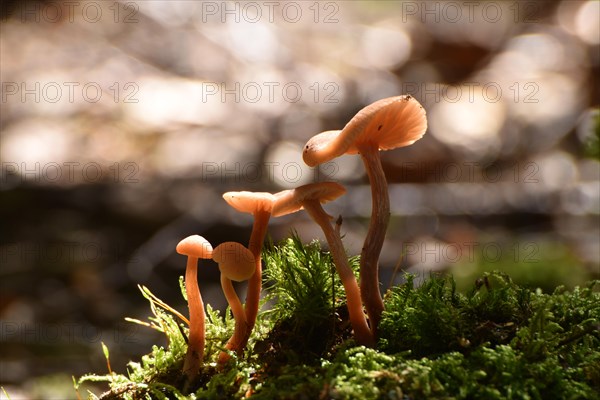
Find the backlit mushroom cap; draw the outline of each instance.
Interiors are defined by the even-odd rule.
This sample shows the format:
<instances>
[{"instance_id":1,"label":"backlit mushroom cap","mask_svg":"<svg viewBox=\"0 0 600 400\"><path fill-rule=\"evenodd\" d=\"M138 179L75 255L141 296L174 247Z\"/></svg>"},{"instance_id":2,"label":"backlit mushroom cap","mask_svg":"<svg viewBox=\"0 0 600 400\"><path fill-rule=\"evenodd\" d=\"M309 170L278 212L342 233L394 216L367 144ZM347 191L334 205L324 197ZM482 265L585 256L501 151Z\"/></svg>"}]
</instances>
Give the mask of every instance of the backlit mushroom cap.
<instances>
[{"instance_id":1,"label":"backlit mushroom cap","mask_svg":"<svg viewBox=\"0 0 600 400\"><path fill-rule=\"evenodd\" d=\"M206 259L210 259L212 256L213 249L211 244L204 238L198 235L193 235L184 239L179 242L176 248L176 252L180 254L192 257Z\"/></svg>"},{"instance_id":2,"label":"backlit mushroom cap","mask_svg":"<svg viewBox=\"0 0 600 400\"><path fill-rule=\"evenodd\" d=\"M274 196L273 194L266 192L257 192L241 191L239 192L228 192L223 195L224 200L231 206L238 211L253 214L259 211L271 212L273 206Z\"/></svg>"},{"instance_id":3,"label":"backlit mushroom cap","mask_svg":"<svg viewBox=\"0 0 600 400\"><path fill-rule=\"evenodd\" d=\"M405 95L382 99L367 106L358 112L346 125L342 131L327 131L316 135L307 142L303 152L303 159L308 166L314 166L331 160L344 154L357 154L361 145L372 143L376 145L379 150L388 150L413 144L425 134L427 127L426 113L423 107L410 95Z\"/></svg>"},{"instance_id":4,"label":"backlit mushroom cap","mask_svg":"<svg viewBox=\"0 0 600 400\"><path fill-rule=\"evenodd\" d=\"M325 203L333 200L346 193L346 189L340 184L333 182L321 182L319 183L313 183L301 186L291 190L285 190L276 194L272 215L276 217L293 213L303 208L302 202L306 200L319 200L320 203Z\"/></svg>"},{"instance_id":5,"label":"backlit mushroom cap","mask_svg":"<svg viewBox=\"0 0 600 400\"><path fill-rule=\"evenodd\" d=\"M303 160L307 165L312 167L336 157L332 157L326 160L320 160L323 158L323 154L327 153L327 148L339 135L343 131L339 130L330 130L318 134L312 137L307 143L304 148L303 155ZM342 145L341 147L346 147Z\"/></svg>"},{"instance_id":6,"label":"backlit mushroom cap","mask_svg":"<svg viewBox=\"0 0 600 400\"><path fill-rule=\"evenodd\" d=\"M222 274L229 279L238 282L247 280L255 273L255 260L251 251L239 243L235 242L224 242L216 247L213 252L212 255L213 260L219 264L219 268Z\"/></svg>"}]
</instances>

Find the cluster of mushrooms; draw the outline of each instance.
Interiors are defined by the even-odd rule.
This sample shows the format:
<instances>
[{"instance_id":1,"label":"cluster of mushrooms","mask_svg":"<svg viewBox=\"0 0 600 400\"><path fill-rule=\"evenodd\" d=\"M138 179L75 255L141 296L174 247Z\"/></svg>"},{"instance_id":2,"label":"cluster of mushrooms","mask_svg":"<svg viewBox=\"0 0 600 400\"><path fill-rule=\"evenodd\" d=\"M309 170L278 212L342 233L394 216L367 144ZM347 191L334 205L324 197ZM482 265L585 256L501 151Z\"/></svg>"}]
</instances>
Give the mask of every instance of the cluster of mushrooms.
<instances>
[{"instance_id":1,"label":"cluster of mushrooms","mask_svg":"<svg viewBox=\"0 0 600 400\"><path fill-rule=\"evenodd\" d=\"M383 244L390 215L389 198L386 179L381 164L379 151L411 145L425 134L427 123L424 109L410 94L382 99L362 109L340 130L326 131L311 138L304 147L303 159L308 166L313 167L345 154L360 154L369 178L372 196L372 215L360 258L360 286L357 282L349 264L339 231L340 225L332 226L332 217L322 209L322 204L333 200L347 192L343 186L335 182L312 183L274 194L263 192L229 192L222 195L226 202L238 211L253 214L254 220L248 247L236 242L225 242L214 248L202 236L194 235L182 240L175 251L188 257L185 280L190 316L188 347L182 371L192 380L199 372L203 356L205 340L205 312L197 281L198 258L211 259L218 263L221 274L221 284L235 320L235 331L224 348L240 355L247 343L256 321L262 284L261 252L270 218L286 215L304 209L323 231L338 274L345 289L350 322L357 344L373 347L377 337L377 329L384 307L379 287L378 271L379 257ZM249 280L245 306L242 306L231 282ZM229 352L223 351L218 358L221 365L229 359Z\"/></svg>"}]
</instances>

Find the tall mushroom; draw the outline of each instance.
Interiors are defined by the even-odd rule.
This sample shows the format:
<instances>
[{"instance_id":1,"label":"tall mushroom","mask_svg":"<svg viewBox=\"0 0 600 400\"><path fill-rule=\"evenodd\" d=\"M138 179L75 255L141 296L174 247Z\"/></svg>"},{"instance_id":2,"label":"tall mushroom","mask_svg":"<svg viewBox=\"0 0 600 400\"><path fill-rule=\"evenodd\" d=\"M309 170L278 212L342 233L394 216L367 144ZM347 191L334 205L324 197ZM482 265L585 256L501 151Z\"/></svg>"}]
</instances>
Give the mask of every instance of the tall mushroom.
<instances>
[{"instance_id":1,"label":"tall mushroom","mask_svg":"<svg viewBox=\"0 0 600 400\"><path fill-rule=\"evenodd\" d=\"M198 258L208 259L212 257L213 250L211 244L203 237L196 235L192 235L179 242L176 248L177 253L188 256L185 277L185 284L190 317L188 347L184 362L183 371L189 382L198 375L204 352L205 338L205 316L204 307L198 284L197 278Z\"/></svg>"},{"instance_id":2,"label":"tall mushroom","mask_svg":"<svg viewBox=\"0 0 600 400\"><path fill-rule=\"evenodd\" d=\"M345 188L338 183L330 182L323 182L304 185L292 190L285 190L275 195L276 199L273 209L273 216L280 216L295 212L303 208L307 211L312 218L322 229L328 243L338 273L345 289L350 320L357 343L368 346L374 346L374 339L368 325L363 311L359 288L351 268L340 237L335 231L331 224L330 217L323 209L321 204L335 199L346 192Z\"/></svg>"},{"instance_id":3,"label":"tall mushroom","mask_svg":"<svg viewBox=\"0 0 600 400\"><path fill-rule=\"evenodd\" d=\"M226 349L234 351L240 356L244 344L243 342L246 331L246 315L239 298L235 292L231 281L241 282L249 279L255 272L254 256L251 251L239 243L235 242L225 242L217 246L213 251L213 258L219 265L219 271L221 271L221 285L235 321L235 329L231 337L225 346ZM219 357L219 363L224 363L230 358L226 353L222 353Z\"/></svg>"},{"instance_id":4,"label":"tall mushroom","mask_svg":"<svg viewBox=\"0 0 600 400\"><path fill-rule=\"evenodd\" d=\"M372 200L372 211L369 229L362 248L360 263L360 291L375 335L384 307L379 287L378 268L379 256L382 248L390 216L389 197L386 178L382 168L379 150L389 150L410 145L423 136L427 128L427 122L424 108L410 95L382 99L362 109L351 119L341 131L329 131L316 135L307 142L303 152L303 159L308 166L315 166L345 154L360 154L366 168L371 186Z\"/></svg>"},{"instance_id":5,"label":"tall mushroom","mask_svg":"<svg viewBox=\"0 0 600 400\"><path fill-rule=\"evenodd\" d=\"M268 224L273 206L274 198L273 194L265 192L254 192L243 191L239 192L228 192L223 195L224 200L237 211L253 214L254 221L248 248L252 253L254 257L255 267L255 272L252 276L249 282L246 298L245 310L246 318L246 330L241 344L242 348L246 343L255 324L258 311L260 296L262 285L262 274L261 255L263 242L266 235Z\"/></svg>"}]
</instances>

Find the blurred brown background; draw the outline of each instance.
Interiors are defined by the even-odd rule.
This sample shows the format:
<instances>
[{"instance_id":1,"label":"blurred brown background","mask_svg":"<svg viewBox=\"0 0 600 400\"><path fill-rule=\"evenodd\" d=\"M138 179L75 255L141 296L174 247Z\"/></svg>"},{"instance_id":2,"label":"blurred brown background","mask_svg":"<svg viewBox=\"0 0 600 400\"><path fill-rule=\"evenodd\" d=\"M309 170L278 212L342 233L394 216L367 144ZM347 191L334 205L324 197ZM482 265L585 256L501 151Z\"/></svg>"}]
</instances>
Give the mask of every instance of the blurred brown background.
<instances>
[{"instance_id":1,"label":"blurred brown background","mask_svg":"<svg viewBox=\"0 0 600 400\"><path fill-rule=\"evenodd\" d=\"M124 316L145 319L151 312L135 286L141 283L182 312L187 312L177 281L186 261L173 250L179 239L196 232L215 244L231 240L247 243L253 218L234 212L219 196L230 190L278 191L318 180L334 180L348 186L348 195L326 207L331 215L343 214L346 246L351 254L359 254L370 214L370 190L359 156L345 156L316 170L303 165L301 148L314 133L341 128L363 105L388 96L412 94L428 112L429 132L414 145L382 154L390 189L393 216L381 259L382 288L402 281L401 270L427 275L428 271L451 270L463 288L484 270L502 269L523 283L549 291L561 284L571 287L600 275L600 169L589 143L598 127L600 12L599 1L343 1L230 2L162 1L3 1L0 40L1 103L0 248L0 383L13 398L72 398L71 375L107 371L100 342L109 345L113 370L124 371L126 360L136 360L154 344L164 344L160 335L123 321ZM269 233L276 242L296 229L305 241L323 236L304 213L271 220ZM224 308L216 266L205 262L199 274L203 297L215 307Z\"/></svg>"}]
</instances>

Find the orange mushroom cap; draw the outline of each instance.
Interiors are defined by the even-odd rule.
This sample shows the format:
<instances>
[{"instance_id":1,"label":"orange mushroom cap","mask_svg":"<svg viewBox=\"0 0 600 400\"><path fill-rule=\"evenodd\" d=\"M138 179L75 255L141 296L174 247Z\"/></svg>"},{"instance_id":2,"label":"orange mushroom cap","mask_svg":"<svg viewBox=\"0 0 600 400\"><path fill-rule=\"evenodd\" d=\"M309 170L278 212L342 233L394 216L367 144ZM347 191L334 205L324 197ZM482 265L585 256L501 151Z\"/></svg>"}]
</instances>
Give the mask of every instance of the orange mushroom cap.
<instances>
[{"instance_id":1,"label":"orange mushroom cap","mask_svg":"<svg viewBox=\"0 0 600 400\"><path fill-rule=\"evenodd\" d=\"M242 191L238 192L228 192L223 194L223 198L227 203L238 211L253 214L259 211L264 211L271 212L274 200L274 195L267 192L259 192Z\"/></svg>"},{"instance_id":2,"label":"orange mushroom cap","mask_svg":"<svg viewBox=\"0 0 600 400\"><path fill-rule=\"evenodd\" d=\"M372 143L376 145L379 150L389 150L410 145L419 139L425 134L427 127L426 113L423 107L410 95L404 95L379 100L363 108L351 119L341 131L327 131L316 135L308 141L304 148L303 159L307 165L312 167L330 160L344 154L357 154L361 145Z\"/></svg>"},{"instance_id":3,"label":"orange mushroom cap","mask_svg":"<svg viewBox=\"0 0 600 400\"><path fill-rule=\"evenodd\" d=\"M346 193L346 189L341 184L334 182L322 182L318 183L313 183L301 186L291 190L285 190L275 194L275 203L273 207L272 215L276 217L296 212L303 208L302 203L306 200L319 200L320 203L325 203L333 200Z\"/></svg>"},{"instance_id":4,"label":"orange mushroom cap","mask_svg":"<svg viewBox=\"0 0 600 400\"><path fill-rule=\"evenodd\" d=\"M211 244L207 240L201 236L197 235L192 235L184 239L179 242L176 248L177 253L191 257L206 259L210 259L212 256L213 249Z\"/></svg>"},{"instance_id":5,"label":"orange mushroom cap","mask_svg":"<svg viewBox=\"0 0 600 400\"><path fill-rule=\"evenodd\" d=\"M213 252L212 255L213 260L219 264L219 268L222 274L229 279L238 282L248 280L255 272L255 260L251 251L241 244L236 242L224 242L216 247Z\"/></svg>"}]
</instances>

